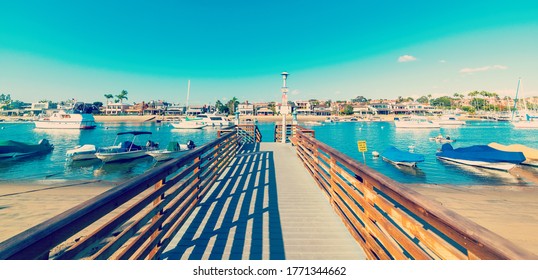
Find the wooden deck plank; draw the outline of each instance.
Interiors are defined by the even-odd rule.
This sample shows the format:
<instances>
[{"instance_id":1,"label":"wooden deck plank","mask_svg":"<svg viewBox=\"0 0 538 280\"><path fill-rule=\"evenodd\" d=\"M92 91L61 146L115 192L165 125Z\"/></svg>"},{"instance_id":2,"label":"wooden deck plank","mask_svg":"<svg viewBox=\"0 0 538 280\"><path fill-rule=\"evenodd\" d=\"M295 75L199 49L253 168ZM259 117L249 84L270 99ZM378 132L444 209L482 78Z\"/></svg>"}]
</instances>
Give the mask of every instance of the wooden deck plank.
<instances>
[{"instance_id":1,"label":"wooden deck plank","mask_svg":"<svg viewBox=\"0 0 538 280\"><path fill-rule=\"evenodd\" d=\"M262 142L254 145L244 146L222 176L217 180L216 184L207 194L186 223L162 254L161 259L293 259L316 260L365 259L365 254L333 210L328 201L298 158L294 148L288 144Z\"/></svg>"}]
</instances>

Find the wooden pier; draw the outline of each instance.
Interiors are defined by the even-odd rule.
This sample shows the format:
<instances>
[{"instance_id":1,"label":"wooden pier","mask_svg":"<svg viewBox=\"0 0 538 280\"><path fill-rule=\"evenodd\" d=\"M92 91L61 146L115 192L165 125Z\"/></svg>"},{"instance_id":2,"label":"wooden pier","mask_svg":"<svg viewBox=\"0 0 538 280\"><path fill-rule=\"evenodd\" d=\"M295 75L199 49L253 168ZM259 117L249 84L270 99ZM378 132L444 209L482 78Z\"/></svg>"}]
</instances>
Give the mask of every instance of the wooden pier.
<instances>
[{"instance_id":1,"label":"wooden pier","mask_svg":"<svg viewBox=\"0 0 538 280\"><path fill-rule=\"evenodd\" d=\"M262 138L256 125L239 125L218 132L218 138L167 163L155 168L26 231L0 243L0 259L286 259L314 260L357 259L538 259L536 255L518 247L507 240L348 157L316 139L313 131L295 125L287 126L288 144L260 142Z\"/></svg>"}]
</instances>

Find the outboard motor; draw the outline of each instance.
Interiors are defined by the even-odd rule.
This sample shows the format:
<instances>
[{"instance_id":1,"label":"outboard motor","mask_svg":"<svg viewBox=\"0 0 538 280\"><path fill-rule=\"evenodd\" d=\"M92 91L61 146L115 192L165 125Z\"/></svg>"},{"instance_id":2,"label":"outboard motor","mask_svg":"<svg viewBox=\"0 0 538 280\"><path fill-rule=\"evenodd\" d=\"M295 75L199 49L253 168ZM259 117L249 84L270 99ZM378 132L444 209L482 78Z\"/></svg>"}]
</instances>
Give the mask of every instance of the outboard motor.
<instances>
[{"instance_id":1,"label":"outboard motor","mask_svg":"<svg viewBox=\"0 0 538 280\"><path fill-rule=\"evenodd\" d=\"M192 140L188 140L186 144L189 150L192 149L194 149L196 146Z\"/></svg>"}]
</instances>

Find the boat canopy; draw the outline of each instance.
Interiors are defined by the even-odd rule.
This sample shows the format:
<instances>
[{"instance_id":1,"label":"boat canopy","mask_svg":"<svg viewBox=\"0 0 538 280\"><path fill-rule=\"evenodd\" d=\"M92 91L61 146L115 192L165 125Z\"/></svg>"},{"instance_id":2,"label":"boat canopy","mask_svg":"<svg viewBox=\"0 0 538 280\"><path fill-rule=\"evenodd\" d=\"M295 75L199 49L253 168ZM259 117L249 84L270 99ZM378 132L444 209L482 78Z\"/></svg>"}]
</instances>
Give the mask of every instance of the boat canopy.
<instances>
[{"instance_id":1,"label":"boat canopy","mask_svg":"<svg viewBox=\"0 0 538 280\"><path fill-rule=\"evenodd\" d=\"M395 162L423 162L425 159L423 155L400 150L393 146L389 146L382 154L382 156Z\"/></svg>"},{"instance_id":2,"label":"boat canopy","mask_svg":"<svg viewBox=\"0 0 538 280\"><path fill-rule=\"evenodd\" d=\"M137 136L135 135L151 134L152 134L152 132L144 131L128 131L126 132L121 132L116 134L118 135L131 134Z\"/></svg>"},{"instance_id":3,"label":"boat canopy","mask_svg":"<svg viewBox=\"0 0 538 280\"><path fill-rule=\"evenodd\" d=\"M473 161L492 162L507 162L512 163L519 164L526 160L525 156L520 152L510 152L498 150L491 147L487 145L476 145L467 147L463 147L455 149L449 144L447 143L442 145L441 151L436 154L437 156L456 159Z\"/></svg>"}]
</instances>

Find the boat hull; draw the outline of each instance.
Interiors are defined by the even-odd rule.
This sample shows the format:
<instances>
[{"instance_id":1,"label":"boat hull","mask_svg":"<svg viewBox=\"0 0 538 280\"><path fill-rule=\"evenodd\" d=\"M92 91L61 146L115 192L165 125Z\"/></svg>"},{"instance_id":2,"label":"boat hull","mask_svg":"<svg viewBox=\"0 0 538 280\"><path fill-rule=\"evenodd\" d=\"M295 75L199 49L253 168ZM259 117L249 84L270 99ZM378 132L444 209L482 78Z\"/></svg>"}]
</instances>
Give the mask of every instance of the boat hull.
<instances>
[{"instance_id":1,"label":"boat hull","mask_svg":"<svg viewBox=\"0 0 538 280\"><path fill-rule=\"evenodd\" d=\"M105 153L99 152L95 154L96 157L105 163L120 161L124 161L131 160L147 156L146 151L144 150L139 150L135 151L124 152L110 153Z\"/></svg>"},{"instance_id":2,"label":"boat hull","mask_svg":"<svg viewBox=\"0 0 538 280\"><path fill-rule=\"evenodd\" d=\"M382 157L383 160L390 163L395 165L399 165L409 167L416 167L417 165L417 163L415 162L403 162L393 161L385 157Z\"/></svg>"},{"instance_id":3,"label":"boat hull","mask_svg":"<svg viewBox=\"0 0 538 280\"><path fill-rule=\"evenodd\" d=\"M95 122L87 121L89 122L69 121L35 121L35 128L42 129L92 129L96 128L96 126Z\"/></svg>"},{"instance_id":4,"label":"boat hull","mask_svg":"<svg viewBox=\"0 0 538 280\"><path fill-rule=\"evenodd\" d=\"M175 151L161 150L157 150L155 151L150 151L146 152L149 156L153 157L156 161L164 161L172 159L176 157L185 152L186 151Z\"/></svg>"},{"instance_id":5,"label":"boat hull","mask_svg":"<svg viewBox=\"0 0 538 280\"><path fill-rule=\"evenodd\" d=\"M458 159L439 156L437 156L438 159L447 161L460 164L478 167L489 169L499 170L504 171L508 171L516 166L516 164L505 162L493 162L475 161Z\"/></svg>"}]
</instances>

